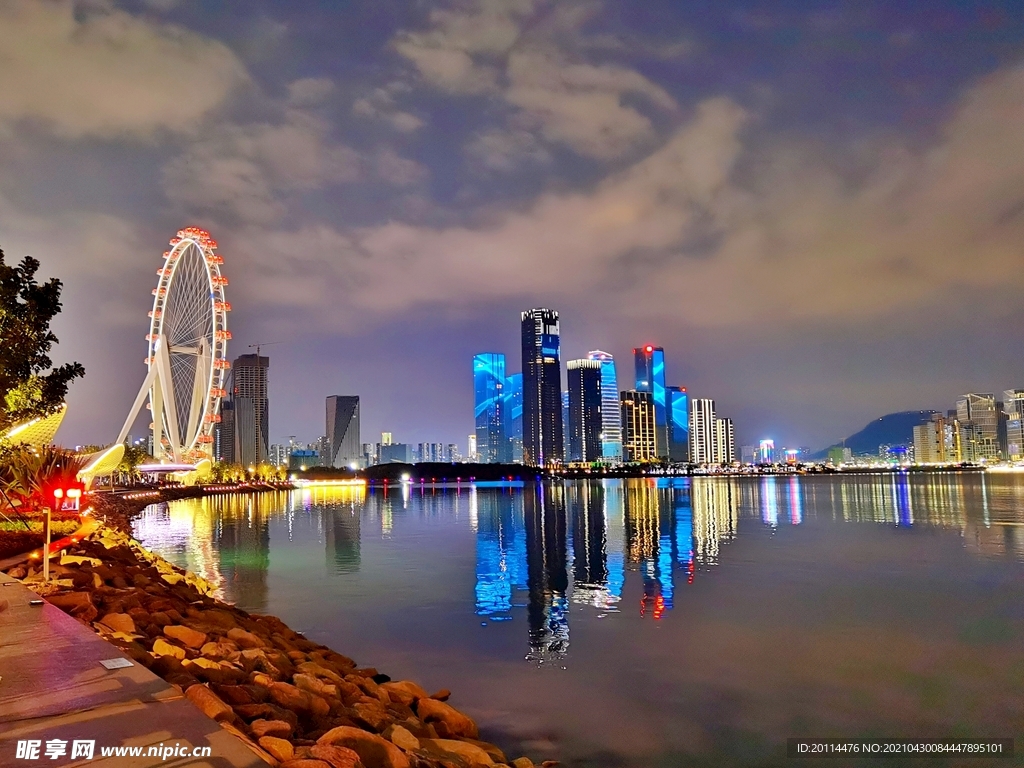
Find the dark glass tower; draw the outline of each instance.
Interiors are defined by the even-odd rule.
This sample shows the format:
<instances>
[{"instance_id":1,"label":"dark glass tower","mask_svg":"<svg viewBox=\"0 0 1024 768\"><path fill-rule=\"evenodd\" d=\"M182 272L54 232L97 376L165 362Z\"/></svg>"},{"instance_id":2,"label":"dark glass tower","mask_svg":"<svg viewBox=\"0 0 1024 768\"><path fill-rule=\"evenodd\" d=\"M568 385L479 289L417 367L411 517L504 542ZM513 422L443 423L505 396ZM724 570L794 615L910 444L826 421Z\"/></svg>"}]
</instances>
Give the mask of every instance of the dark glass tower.
<instances>
[{"instance_id":1,"label":"dark glass tower","mask_svg":"<svg viewBox=\"0 0 1024 768\"><path fill-rule=\"evenodd\" d=\"M523 376L520 372L511 375L506 379L503 397L504 401L504 412L506 437L508 442L508 460L517 463L523 463Z\"/></svg>"},{"instance_id":2,"label":"dark glass tower","mask_svg":"<svg viewBox=\"0 0 1024 768\"><path fill-rule=\"evenodd\" d=\"M684 387L668 386L667 391L667 397L669 413L669 458L673 461L680 462L689 461L689 412L688 393Z\"/></svg>"},{"instance_id":3,"label":"dark glass tower","mask_svg":"<svg viewBox=\"0 0 1024 768\"><path fill-rule=\"evenodd\" d=\"M504 419L505 355L498 353L482 353L474 356L473 368L474 382L475 430L478 460L482 463L495 463L507 460L508 453Z\"/></svg>"},{"instance_id":4,"label":"dark glass tower","mask_svg":"<svg viewBox=\"0 0 1024 768\"><path fill-rule=\"evenodd\" d=\"M524 462L529 465L542 466L563 460L563 428L560 379L560 337L558 312L547 309L532 309L521 314L523 386L523 436Z\"/></svg>"},{"instance_id":5,"label":"dark glass tower","mask_svg":"<svg viewBox=\"0 0 1024 768\"><path fill-rule=\"evenodd\" d=\"M657 458L666 460L669 456L670 439L669 434L669 409L667 401L664 348L647 345L639 348L634 348L635 376L635 391L651 393L654 407L655 423L655 453Z\"/></svg>"},{"instance_id":6,"label":"dark glass tower","mask_svg":"<svg viewBox=\"0 0 1024 768\"><path fill-rule=\"evenodd\" d=\"M602 456L601 436L602 432L602 394L601 385L602 363L596 360L585 359L569 361L567 365L569 419L568 428L568 457L569 461L592 462L600 460Z\"/></svg>"},{"instance_id":7,"label":"dark glass tower","mask_svg":"<svg viewBox=\"0 0 1024 768\"><path fill-rule=\"evenodd\" d=\"M235 359L232 368L232 400L234 404L234 461L248 467L265 463L269 454L269 416L268 379L269 357L252 354L244 354Z\"/></svg>"}]
</instances>

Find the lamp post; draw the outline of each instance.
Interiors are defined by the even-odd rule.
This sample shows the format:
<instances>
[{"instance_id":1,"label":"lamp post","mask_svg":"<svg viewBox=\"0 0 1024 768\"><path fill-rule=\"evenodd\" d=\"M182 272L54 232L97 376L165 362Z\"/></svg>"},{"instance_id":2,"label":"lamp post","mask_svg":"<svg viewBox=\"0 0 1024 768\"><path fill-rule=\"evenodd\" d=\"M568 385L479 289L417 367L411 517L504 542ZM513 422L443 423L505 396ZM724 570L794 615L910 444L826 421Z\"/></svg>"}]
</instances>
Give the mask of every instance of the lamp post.
<instances>
[{"instance_id":1,"label":"lamp post","mask_svg":"<svg viewBox=\"0 0 1024 768\"><path fill-rule=\"evenodd\" d=\"M43 543L43 582L47 584L49 577L49 560L50 554L49 550L51 533L51 508L48 506L44 520ZM54 501L52 507L55 511L59 507L65 494L64 490L60 488L55 488L53 492Z\"/></svg>"}]
</instances>

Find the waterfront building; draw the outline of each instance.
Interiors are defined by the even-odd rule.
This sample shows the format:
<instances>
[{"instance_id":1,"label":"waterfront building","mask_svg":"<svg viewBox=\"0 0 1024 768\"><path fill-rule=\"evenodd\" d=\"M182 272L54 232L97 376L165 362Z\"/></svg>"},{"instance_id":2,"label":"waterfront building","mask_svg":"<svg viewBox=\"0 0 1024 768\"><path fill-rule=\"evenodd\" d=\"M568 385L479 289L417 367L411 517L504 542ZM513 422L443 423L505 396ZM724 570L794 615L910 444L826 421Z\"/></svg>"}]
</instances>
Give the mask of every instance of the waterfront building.
<instances>
[{"instance_id":1,"label":"waterfront building","mask_svg":"<svg viewBox=\"0 0 1024 768\"><path fill-rule=\"evenodd\" d=\"M657 460L655 431L656 427L655 412L652 393L632 390L620 393L621 420L623 433L623 461L634 463L647 463Z\"/></svg>"},{"instance_id":2,"label":"waterfront building","mask_svg":"<svg viewBox=\"0 0 1024 768\"><path fill-rule=\"evenodd\" d=\"M999 439L1000 425L1000 413L994 396L989 393L967 393L957 400L957 418L961 426L961 442L964 453L964 460L976 462L997 461L1000 457Z\"/></svg>"},{"instance_id":3,"label":"waterfront building","mask_svg":"<svg viewBox=\"0 0 1024 768\"><path fill-rule=\"evenodd\" d=\"M235 463L235 429L234 404L230 397L225 397L220 403L220 421L215 424L214 435L214 456L219 462Z\"/></svg>"},{"instance_id":4,"label":"waterfront building","mask_svg":"<svg viewBox=\"0 0 1024 768\"><path fill-rule=\"evenodd\" d=\"M507 447L507 460L516 463L523 463L523 373L516 373L508 376L505 383L504 394L504 412Z\"/></svg>"},{"instance_id":5,"label":"waterfront building","mask_svg":"<svg viewBox=\"0 0 1024 768\"><path fill-rule=\"evenodd\" d=\"M379 456L380 444L378 443L366 442L362 444L362 458L363 466L372 466L379 463Z\"/></svg>"},{"instance_id":6,"label":"waterfront building","mask_svg":"<svg viewBox=\"0 0 1024 768\"><path fill-rule=\"evenodd\" d=\"M467 452L469 461L474 462L478 462L477 443L477 439L475 434L470 434L468 438Z\"/></svg>"},{"instance_id":7,"label":"waterfront building","mask_svg":"<svg viewBox=\"0 0 1024 768\"><path fill-rule=\"evenodd\" d=\"M320 456L315 450L309 449L302 449L296 448L289 453L288 469L298 471L305 471L310 468L320 466Z\"/></svg>"},{"instance_id":8,"label":"waterfront building","mask_svg":"<svg viewBox=\"0 0 1024 768\"><path fill-rule=\"evenodd\" d=\"M569 361L567 365L568 399L568 460L589 463L599 461L603 455L601 439L603 413L602 408L601 373L602 363L596 360L582 359Z\"/></svg>"},{"instance_id":9,"label":"waterfront building","mask_svg":"<svg viewBox=\"0 0 1024 768\"><path fill-rule=\"evenodd\" d=\"M921 464L954 463L959 461L959 425L956 419L947 417L940 413L933 413L929 422L913 427L913 443L915 462Z\"/></svg>"},{"instance_id":10,"label":"waterfront building","mask_svg":"<svg viewBox=\"0 0 1024 768\"><path fill-rule=\"evenodd\" d=\"M622 436L621 413L615 361L611 354L598 350L587 353L587 359L599 361L601 368L600 382L602 405L602 419L601 440L603 461L617 465L622 459Z\"/></svg>"},{"instance_id":11,"label":"waterfront building","mask_svg":"<svg viewBox=\"0 0 1024 768\"><path fill-rule=\"evenodd\" d=\"M1019 461L1024 459L1024 389L1013 389L1004 391L1003 402L1007 419L1006 424L1006 459L1013 461Z\"/></svg>"},{"instance_id":12,"label":"waterfront building","mask_svg":"<svg viewBox=\"0 0 1024 768\"><path fill-rule=\"evenodd\" d=\"M287 444L274 444L270 446L270 463L279 467L289 465L289 457L293 447L291 443Z\"/></svg>"},{"instance_id":13,"label":"waterfront building","mask_svg":"<svg viewBox=\"0 0 1024 768\"><path fill-rule=\"evenodd\" d=\"M232 400L234 407L234 461L247 467L266 463L269 456L269 414L268 381L269 357L252 354L244 354L235 359L232 368Z\"/></svg>"},{"instance_id":14,"label":"waterfront building","mask_svg":"<svg viewBox=\"0 0 1024 768\"><path fill-rule=\"evenodd\" d=\"M714 451L712 463L719 464L732 464L735 460L735 446L733 421L729 418L720 418L716 417L714 421Z\"/></svg>"},{"instance_id":15,"label":"waterfront building","mask_svg":"<svg viewBox=\"0 0 1024 768\"><path fill-rule=\"evenodd\" d=\"M409 444L391 442L380 446L379 459L380 464L397 463L413 463L412 448Z\"/></svg>"},{"instance_id":16,"label":"waterfront building","mask_svg":"<svg viewBox=\"0 0 1024 768\"><path fill-rule=\"evenodd\" d=\"M561 402L563 429L563 457L567 460L571 460L569 457L569 392L566 390L561 393Z\"/></svg>"},{"instance_id":17,"label":"waterfront building","mask_svg":"<svg viewBox=\"0 0 1024 768\"><path fill-rule=\"evenodd\" d=\"M563 437L563 424L561 404L560 342L559 315L553 310L539 308L521 312L521 337L523 380L523 442L524 462L535 467L561 462L564 454Z\"/></svg>"},{"instance_id":18,"label":"waterfront building","mask_svg":"<svg viewBox=\"0 0 1024 768\"><path fill-rule=\"evenodd\" d=\"M669 426L669 459L674 462L689 462L689 408L688 393L684 387L670 386L666 388Z\"/></svg>"},{"instance_id":19,"label":"waterfront building","mask_svg":"<svg viewBox=\"0 0 1024 768\"><path fill-rule=\"evenodd\" d=\"M382 432L380 444L383 445L388 445L392 444L393 440L393 436L391 432Z\"/></svg>"},{"instance_id":20,"label":"waterfront building","mask_svg":"<svg viewBox=\"0 0 1024 768\"><path fill-rule=\"evenodd\" d=\"M775 463L775 447L774 440L770 439L763 439L759 441L758 452L758 463L763 464L771 464ZM843 459L848 462L852 454L848 449L844 449L841 455L847 458Z\"/></svg>"},{"instance_id":21,"label":"waterfront building","mask_svg":"<svg viewBox=\"0 0 1024 768\"><path fill-rule=\"evenodd\" d=\"M497 463L507 460L507 442L505 434L504 404L505 368L505 355L498 353L482 353L474 356L473 364L475 429L478 460L481 463Z\"/></svg>"},{"instance_id":22,"label":"waterfront building","mask_svg":"<svg viewBox=\"0 0 1024 768\"><path fill-rule=\"evenodd\" d=\"M329 458L325 465L337 468L358 465L362 457L360 433L360 401L358 396L348 396L335 395L326 397L326 417L328 453Z\"/></svg>"},{"instance_id":23,"label":"waterfront building","mask_svg":"<svg viewBox=\"0 0 1024 768\"><path fill-rule=\"evenodd\" d=\"M445 453L445 461L456 463L460 462L462 458L460 453L456 444L452 443L446 446Z\"/></svg>"},{"instance_id":24,"label":"waterfront building","mask_svg":"<svg viewBox=\"0 0 1024 768\"><path fill-rule=\"evenodd\" d=\"M669 459L669 425L666 386L665 357L663 348L648 345L633 349L635 372L635 391L651 392L655 411L656 435L656 454L658 458Z\"/></svg>"},{"instance_id":25,"label":"waterfront building","mask_svg":"<svg viewBox=\"0 0 1024 768\"><path fill-rule=\"evenodd\" d=\"M742 464L749 465L756 463L757 453L756 447L752 445L742 445L740 451L740 460Z\"/></svg>"},{"instance_id":26,"label":"waterfront building","mask_svg":"<svg viewBox=\"0 0 1024 768\"><path fill-rule=\"evenodd\" d=\"M715 435L716 427L715 400L706 398L696 398L691 401L689 437L690 441L690 460L696 464L715 464L716 446Z\"/></svg>"}]
</instances>

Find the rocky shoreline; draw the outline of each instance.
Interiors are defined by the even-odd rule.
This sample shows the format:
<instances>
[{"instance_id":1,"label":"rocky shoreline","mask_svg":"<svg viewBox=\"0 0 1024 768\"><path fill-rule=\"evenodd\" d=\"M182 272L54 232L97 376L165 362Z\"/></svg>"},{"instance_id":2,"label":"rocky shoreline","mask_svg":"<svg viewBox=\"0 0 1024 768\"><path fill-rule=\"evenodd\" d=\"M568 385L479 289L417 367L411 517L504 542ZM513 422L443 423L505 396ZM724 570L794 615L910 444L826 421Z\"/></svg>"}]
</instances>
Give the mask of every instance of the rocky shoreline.
<instances>
[{"instance_id":1,"label":"rocky shoreline","mask_svg":"<svg viewBox=\"0 0 1024 768\"><path fill-rule=\"evenodd\" d=\"M353 660L296 633L276 617L248 613L213 597L214 587L195 574L181 570L140 546L125 531L136 504L118 500L95 506L106 522L52 561L50 584L43 585L39 568L24 564L6 570L9 576L17 578L178 689L201 710L239 738L268 764L285 768L483 768L493 766L533 768L534 763L524 756L510 761L497 746L480 740L476 722L446 703L451 693L445 690L430 694L412 681L394 681L372 668L358 668Z\"/></svg>"}]
</instances>

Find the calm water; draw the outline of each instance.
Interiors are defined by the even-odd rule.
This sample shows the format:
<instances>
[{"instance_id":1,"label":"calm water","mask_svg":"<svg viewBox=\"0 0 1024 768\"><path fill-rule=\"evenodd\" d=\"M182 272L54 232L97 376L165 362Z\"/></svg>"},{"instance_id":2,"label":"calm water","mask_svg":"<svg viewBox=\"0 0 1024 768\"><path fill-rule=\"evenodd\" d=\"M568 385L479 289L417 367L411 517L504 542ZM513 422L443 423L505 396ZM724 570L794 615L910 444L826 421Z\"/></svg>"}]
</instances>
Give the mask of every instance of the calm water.
<instances>
[{"instance_id":1,"label":"calm water","mask_svg":"<svg viewBox=\"0 0 1024 768\"><path fill-rule=\"evenodd\" d=\"M273 613L307 635L392 676L454 691L452 703L476 717L486 737L517 754L559 758L573 766L785 765L784 740L791 736L1015 737L1022 753L1024 732L1024 476L968 475L696 479L691 480L574 482L521 489L363 491L339 488L255 496L213 497L150 507L134 528L143 544L220 585L224 597L248 610Z\"/></svg>"}]
</instances>

